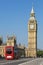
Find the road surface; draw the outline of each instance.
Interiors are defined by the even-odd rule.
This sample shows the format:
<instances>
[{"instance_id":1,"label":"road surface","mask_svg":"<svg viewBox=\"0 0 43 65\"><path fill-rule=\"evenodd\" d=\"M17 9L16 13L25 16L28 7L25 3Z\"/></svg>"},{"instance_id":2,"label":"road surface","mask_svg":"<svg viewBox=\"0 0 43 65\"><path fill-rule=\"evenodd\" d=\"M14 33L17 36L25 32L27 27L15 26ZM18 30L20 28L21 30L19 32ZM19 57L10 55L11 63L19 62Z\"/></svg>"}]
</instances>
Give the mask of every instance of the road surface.
<instances>
[{"instance_id":1,"label":"road surface","mask_svg":"<svg viewBox=\"0 0 43 65\"><path fill-rule=\"evenodd\" d=\"M22 63L32 60L34 58L21 58L19 59L15 60L17 59L13 60L10 60L0 59L0 65L20 65L18 64Z\"/></svg>"},{"instance_id":2,"label":"road surface","mask_svg":"<svg viewBox=\"0 0 43 65\"><path fill-rule=\"evenodd\" d=\"M37 58L32 60L19 64L20 65L43 65L43 58Z\"/></svg>"},{"instance_id":3,"label":"road surface","mask_svg":"<svg viewBox=\"0 0 43 65\"><path fill-rule=\"evenodd\" d=\"M14 60L10 60L0 59L0 65L43 65L43 58L20 58L22 59Z\"/></svg>"}]
</instances>

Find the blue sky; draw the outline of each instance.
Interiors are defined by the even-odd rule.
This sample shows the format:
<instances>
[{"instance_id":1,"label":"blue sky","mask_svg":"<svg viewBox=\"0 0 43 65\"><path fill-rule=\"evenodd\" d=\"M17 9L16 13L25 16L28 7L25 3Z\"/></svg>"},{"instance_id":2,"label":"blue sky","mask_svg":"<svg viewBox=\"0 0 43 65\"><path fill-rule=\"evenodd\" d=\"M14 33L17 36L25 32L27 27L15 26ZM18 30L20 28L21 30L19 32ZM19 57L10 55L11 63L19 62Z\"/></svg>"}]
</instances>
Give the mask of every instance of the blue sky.
<instances>
[{"instance_id":1,"label":"blue sky","mask_svg":"<svg viewBox=\"0 0 43 65\"><path fill-rule=\"evenodd\" d=\"M43 0L0 0L0 36L4 37L3 38L3 41L6 42L7 35L11 36L9 35L15 35L17 39L17 44L21 43L22 44L24 45L25 43L25 46L28 46L28 39L27 41L28 37L28 26L27 28L29 17L30 17L30 13L32 8L32 2L34 7L35 12L36 20L37 18L38 29L37 34L38 32L37 36L38 34L37 39L37 46L39 49L43 49Z\"/></svg>"}]
</instances>

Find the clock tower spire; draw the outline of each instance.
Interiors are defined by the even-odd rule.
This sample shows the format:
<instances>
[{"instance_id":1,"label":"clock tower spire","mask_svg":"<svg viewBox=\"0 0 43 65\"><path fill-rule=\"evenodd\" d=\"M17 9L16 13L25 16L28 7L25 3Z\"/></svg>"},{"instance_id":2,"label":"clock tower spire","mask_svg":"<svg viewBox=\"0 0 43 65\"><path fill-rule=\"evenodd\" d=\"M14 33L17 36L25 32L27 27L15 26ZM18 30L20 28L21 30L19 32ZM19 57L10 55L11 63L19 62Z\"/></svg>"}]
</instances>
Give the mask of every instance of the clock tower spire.
<instances>
[{"instance_id":1,"label":"clock tower spire","mask_svg":"<svg viewBox=\"0 0 43 65\"><path fill-rule=\"evenodd\" d=\"M35 18L35 14L33 6L30 14L30 19L28 20L37 20Z\"/></svg>"},{"instance_id":2,"label":"clock tower spire","mask_svg":"<svg viewBox=\"0 0 43 65\"><path fill-rule=\"evenodd\" d=\"M31 18L33 16L34 18L35 14L33 6L31 12Z\"/></svg>"}]
</instances>

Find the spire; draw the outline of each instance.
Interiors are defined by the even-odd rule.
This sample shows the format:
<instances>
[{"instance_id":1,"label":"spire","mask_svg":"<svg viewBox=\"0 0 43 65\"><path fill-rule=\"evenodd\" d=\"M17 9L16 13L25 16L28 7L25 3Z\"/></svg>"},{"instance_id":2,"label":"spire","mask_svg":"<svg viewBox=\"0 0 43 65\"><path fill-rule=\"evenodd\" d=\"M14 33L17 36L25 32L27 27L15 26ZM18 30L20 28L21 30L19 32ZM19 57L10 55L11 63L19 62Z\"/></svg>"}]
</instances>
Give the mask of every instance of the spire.
<instances>
[{"instance_id":1,"label":"spire","mask_svg":"<svg viewBox=\"0 0 43 65\"><path fill-rule=\"evenodd\" d=\"M31 14L30 14L33 18L35 15L35 14L33 6L32 7Z\"/></svg>"},{"instance_id":2,"label":"spire","mask_svg":"<svg viewBox=\"0 0 43 65\"><path fill-rule=\"evenodd\" d=\"M35 18L35 14L33 6L32 5L32 9L30 15L30 19L28 20L37 20Z\"/></svg>"},{"instance_id":3,"label":"spire","mask_svg":"<svg viewBox=\"0 0 43 65\"><path fill-rule=\"evenodd\" d=\"M34 13L34 9L32 5L32 8L31 13Z\"/></svg>"}]
</instances>

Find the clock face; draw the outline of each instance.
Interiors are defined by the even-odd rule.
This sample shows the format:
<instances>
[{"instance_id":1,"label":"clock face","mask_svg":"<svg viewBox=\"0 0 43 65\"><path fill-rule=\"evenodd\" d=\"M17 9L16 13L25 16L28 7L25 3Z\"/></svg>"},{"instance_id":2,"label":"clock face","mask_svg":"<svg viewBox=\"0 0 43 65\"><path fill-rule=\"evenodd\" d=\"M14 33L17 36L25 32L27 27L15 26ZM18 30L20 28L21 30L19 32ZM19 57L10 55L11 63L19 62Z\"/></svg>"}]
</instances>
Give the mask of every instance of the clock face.
<instances>
[{"instance_id":1,"label":"clock face","mask_svg":"<svg viewBox=\"0 0 43 65\"><path fill-rule=\"evenodd\" d=\"M34 24L30 24L30 29L34 29Z\"/></svg>"}]
</instances>

